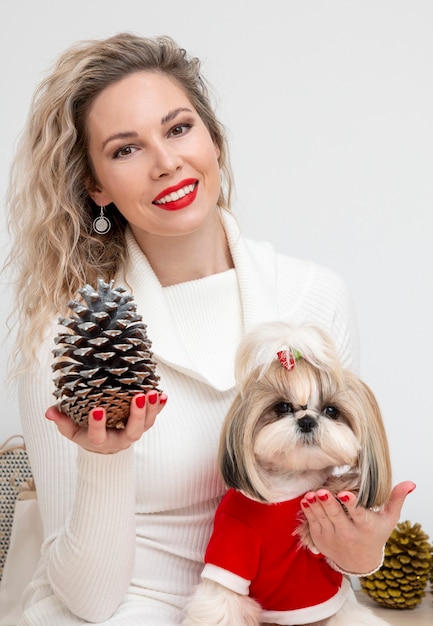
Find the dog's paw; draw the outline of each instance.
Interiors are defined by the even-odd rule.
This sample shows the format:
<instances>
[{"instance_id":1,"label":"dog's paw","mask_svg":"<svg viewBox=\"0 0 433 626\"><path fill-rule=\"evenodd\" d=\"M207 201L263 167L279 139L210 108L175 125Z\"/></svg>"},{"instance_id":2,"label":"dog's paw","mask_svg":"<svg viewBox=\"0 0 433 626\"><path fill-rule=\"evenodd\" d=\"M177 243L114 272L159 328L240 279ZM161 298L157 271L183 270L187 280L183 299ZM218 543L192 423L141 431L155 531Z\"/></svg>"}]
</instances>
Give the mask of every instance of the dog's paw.
<instances>
[{"instance_id":1,"label":"dog's paw","mask_svg":"<svg viewBox=\"0 0 433 626\"><path fill-rule=\"evenodd\" d=\"M185 617L181 626L260 626L261 608L252 598L238 594L209 580L204 579L198 586L185 607Z\"/></svg>"}]
</instances>

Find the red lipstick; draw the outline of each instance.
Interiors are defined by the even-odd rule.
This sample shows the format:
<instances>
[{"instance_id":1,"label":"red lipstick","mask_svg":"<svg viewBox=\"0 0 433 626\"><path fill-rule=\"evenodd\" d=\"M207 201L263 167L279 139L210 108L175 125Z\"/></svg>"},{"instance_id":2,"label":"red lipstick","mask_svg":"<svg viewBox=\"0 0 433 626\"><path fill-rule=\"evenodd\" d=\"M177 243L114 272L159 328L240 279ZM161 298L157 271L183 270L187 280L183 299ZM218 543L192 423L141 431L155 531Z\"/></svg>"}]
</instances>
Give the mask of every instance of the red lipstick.
<instances>
[{"instance_id":1,"label":"red lipstick","mask_svg":"<svg viewBox=\"0 0 433 626\"><path fill-rule=\"evenodd\" d=\"M198 189L198 180L190 178L180 181L177 185L166 188L161 193L156 196L152 202L156 206L164 210L173 211L182 209L190 205L195 200Z\"/></svg>"}]
</instances>

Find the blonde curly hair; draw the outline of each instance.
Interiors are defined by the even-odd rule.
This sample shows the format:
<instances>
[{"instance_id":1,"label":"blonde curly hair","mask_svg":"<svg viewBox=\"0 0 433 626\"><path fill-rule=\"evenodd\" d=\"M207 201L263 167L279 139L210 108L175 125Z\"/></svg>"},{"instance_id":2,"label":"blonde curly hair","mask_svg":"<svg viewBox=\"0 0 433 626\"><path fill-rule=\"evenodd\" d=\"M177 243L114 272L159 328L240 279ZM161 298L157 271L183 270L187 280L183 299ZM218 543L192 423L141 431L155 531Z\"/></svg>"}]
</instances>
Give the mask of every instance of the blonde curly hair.
<instances>
[{"instance_id":1,"label":"blonde curly hair","mask_svg":"<svg viewBox=\"0 0 433 626\"><path fill-rule=\"evenodd\" d=\"M87 113L95 97L106 87L132 73L145 70L166 74L177 81L202 119L220 152L221 190L217 206L229 210L232 187L232 177L224 129L217 119L211 103L207 84L200 74L200 61L190 56L169 37L144 38L128 33L121 33L103 40L82 41L68 49L59 59L51 72L37 88L11 170L10 183L7 198L9 228L13 241L7 263L16 272L15 299L18 328L15 356L20 355L21 367L27 367L33 360L47 324L59 313L63 314L66 304L84 283L94 284L97 278L111 280L126 261L125 233L126 221L114 206L110 206L111 231L108 236L95 235L91 227L99 209L87 194L86 185L94 178L88 154Z\"/></svg>"}]
</instances>

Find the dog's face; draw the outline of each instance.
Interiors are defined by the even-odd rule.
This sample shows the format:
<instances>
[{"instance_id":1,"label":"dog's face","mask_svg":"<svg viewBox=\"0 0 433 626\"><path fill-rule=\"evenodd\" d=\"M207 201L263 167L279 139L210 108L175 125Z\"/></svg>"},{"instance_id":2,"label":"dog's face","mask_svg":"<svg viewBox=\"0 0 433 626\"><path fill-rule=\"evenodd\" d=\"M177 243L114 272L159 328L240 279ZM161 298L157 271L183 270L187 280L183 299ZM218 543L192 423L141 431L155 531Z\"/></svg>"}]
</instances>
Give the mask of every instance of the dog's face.
<instances>
[{"instance_id":1,"label":"dog's face","mask_svg":"<svg viewBox=\"0 0 433 626\"><path fill-rule=\"evenodd\" d=\"M381 415L375 397L365 383L348 370L342 368L332 343L321 331L313 327L293 328L282 323L268 325L246 337L238 350L237 367L238 393L224 422L220 447L220 465L224 479L228 485L260 500L272 500L276 484L280 490L296 481L301 490L317 489L314 481L322 481L338 467L349 466L359 477L359 502L365 506L377 506L387 499L390 482L389 453ZM286 367L277 355L279 344L300 355L290 367Z\"/></svg>"},{"instance_id":2,"label":"dog's face","mask_svg":"<svg viewBox=\"0 0 433 626\"><path fill-rule=\"evenodd\" d=\"M257 464L267 473L305 472L311 470L323 470L334 467L355 464L360 450L359 429L356 416L347 393L343 386L343 381L319 370L303 359L299 359L291 372L284 369L279 362L272 363L269 369L261 379L251 384L251 388L247 392L252 405L264 407L261 413L257 414L252 445Z\"/></svg>"}]
</instances>

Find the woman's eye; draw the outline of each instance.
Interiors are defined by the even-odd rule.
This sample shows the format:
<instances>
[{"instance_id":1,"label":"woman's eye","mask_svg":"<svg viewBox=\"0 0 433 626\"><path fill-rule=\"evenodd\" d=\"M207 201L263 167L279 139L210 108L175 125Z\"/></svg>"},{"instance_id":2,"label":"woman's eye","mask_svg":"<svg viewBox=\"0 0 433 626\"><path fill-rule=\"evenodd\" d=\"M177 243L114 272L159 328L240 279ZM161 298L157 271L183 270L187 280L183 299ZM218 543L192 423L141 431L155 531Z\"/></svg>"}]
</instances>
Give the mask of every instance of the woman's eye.
<instances>
[{"instance_id":1,"label":"woman's eye","mask_svg":"<svg viewBox=\"0 0 433 626\"><path fill-rule=\"evenodd\" d=\"M185 124L179 124L172 128L169 134L173 135L174 136L179 136L186 133L191 127L193 125L184 123Z\"/></svg>"},{"instance_id":2,"label":"woman's eye","mask_svg":"<svg viewBox=\"0 0 433 626\"><path fill-rule=\"evenodd\" d=\"M329 405L324 408L324 414L328 417L332 419L337 419L339 415L339 411L338 410L335 406Z\"/></svg>"},{"instance_id":3,"label":"woman's eye","mask_svg":"<svg viewBox=\"0 0 433 626\"><path fill-rule=\"evenodd\" d=\"M114 155L112 156L115 158L120 158L128 156L132 154L135 150L134 146L128 145L122 147L115 151Z\"/></svg>"},{"instance_id":4,"label":"woman's eye","mask_svg":"<svg viewBox=\"0 0 433 626\"><path fill-rule=\"evenodd\" d=\"M293 406L291 403L287 402L280 402L275 405L273 409L278 416L281 416L289 414L293 412Z\"/></svg>"}]
</instances>

